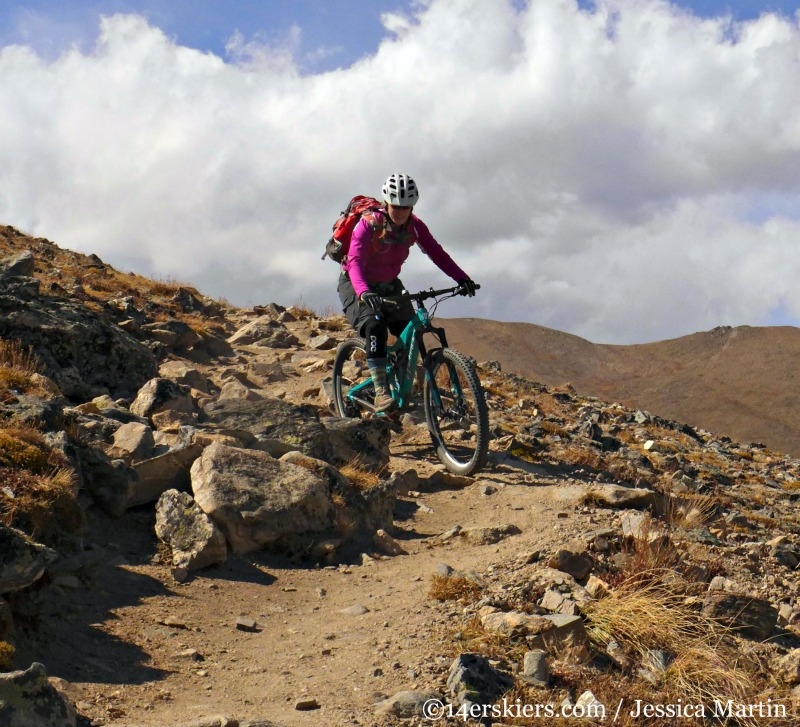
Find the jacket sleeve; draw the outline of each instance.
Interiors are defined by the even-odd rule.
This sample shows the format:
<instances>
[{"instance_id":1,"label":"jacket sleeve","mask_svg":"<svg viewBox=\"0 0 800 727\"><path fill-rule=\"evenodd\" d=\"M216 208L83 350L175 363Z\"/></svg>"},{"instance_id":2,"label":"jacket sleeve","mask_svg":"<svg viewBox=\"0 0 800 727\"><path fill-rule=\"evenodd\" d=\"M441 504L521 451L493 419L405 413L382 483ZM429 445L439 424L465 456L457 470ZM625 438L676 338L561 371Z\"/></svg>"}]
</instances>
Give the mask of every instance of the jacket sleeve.
<instances>
[{"instance_id":1,"label":"jacket sleeve","mask_svg":"<svg viewBox=\"0 0 800 727\"><path fill-rule=\"evenodd\" d=\"M366 264L367 252L373 236L373 228L366 219L362 218L357 224L352 234L348 254L348 260L345 267L357 296L369 290L366 280Z\"/></svg>"},{"instance_id":2,"label":"jacket sleeve","mask_svg":"<svg viewBox=\"0 0 800 727\"><path fill-rule=\"evenodd\" d=\"M440 270L457 282L469 276L460 268L432 235L427 226L420 219L415 217L414 220L418 237L417 241L419 246L425 254L427 254Z\"/></svg>"}]
</instances>

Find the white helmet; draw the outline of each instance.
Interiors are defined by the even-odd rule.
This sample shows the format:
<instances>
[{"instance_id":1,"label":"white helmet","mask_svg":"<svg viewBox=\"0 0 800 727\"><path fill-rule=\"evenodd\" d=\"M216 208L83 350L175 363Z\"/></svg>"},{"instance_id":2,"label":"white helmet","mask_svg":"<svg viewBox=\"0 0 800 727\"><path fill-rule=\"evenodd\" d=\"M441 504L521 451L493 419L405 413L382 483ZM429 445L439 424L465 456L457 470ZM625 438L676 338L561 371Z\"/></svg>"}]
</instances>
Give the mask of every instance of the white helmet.
<instances>
[{"instance_id":1,"label":"white helmet","mask_svg":"<svg viewBox=\"0 0 800 727\"><path fill-rule=\"evenodd\" d=\"M383 198L385 202L393 206L404 207L413 207L417 202L419 198L419 194L416 184L412 178L404 174L392 174L386 181L382 189Z\"/></svg>"}]
</instances>

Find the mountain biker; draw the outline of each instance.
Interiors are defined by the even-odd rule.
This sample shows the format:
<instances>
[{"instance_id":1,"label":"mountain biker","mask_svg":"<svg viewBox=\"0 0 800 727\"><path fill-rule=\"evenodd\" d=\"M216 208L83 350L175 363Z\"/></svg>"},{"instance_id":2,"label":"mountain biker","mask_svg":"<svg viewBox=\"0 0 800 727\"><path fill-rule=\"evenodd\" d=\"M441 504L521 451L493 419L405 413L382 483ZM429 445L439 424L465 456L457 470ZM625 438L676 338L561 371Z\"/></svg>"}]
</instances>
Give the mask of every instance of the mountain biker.
<instances>
[{"instance_id":1,"label":"mountain biker","mask_svg":"<svg viewBox=\"0 0 800 727\"><path fill-rule=\"evenodd\" d=\"M380 297L400 294L405 289L398 276L412 246L416 243L444 273L463 286L462 295L475 296L475 284L433 237L428 228L412 211L419 198L418 186L410 176L395 173L388 178L382 188L383 208L371 214L365 214L357 224L351 238L348 255L343 262L338 285L338 293L348 321L366 341L368 367L374 383L376 411L386 411L394 405L386 381L387 334L399 335L415 314L410 301L405 301L397 307L382 311Z\"/></svg>"}]
</instances>

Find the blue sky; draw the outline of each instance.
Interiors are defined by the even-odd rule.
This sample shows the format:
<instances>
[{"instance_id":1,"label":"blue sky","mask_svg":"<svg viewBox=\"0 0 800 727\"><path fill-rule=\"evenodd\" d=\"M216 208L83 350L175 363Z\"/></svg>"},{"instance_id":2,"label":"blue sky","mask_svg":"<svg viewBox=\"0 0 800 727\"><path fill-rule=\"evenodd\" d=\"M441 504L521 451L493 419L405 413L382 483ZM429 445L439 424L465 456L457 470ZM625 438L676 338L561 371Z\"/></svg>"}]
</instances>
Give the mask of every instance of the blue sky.
<instances>
[{"instance_id":1,"label":"blue sky","mask_svg":"<svg viewBox=\"0 0 800 727\"><path fill-rule=\"evenodd\" d=\"M335 216L353 193L377 194L389 172L414 175L422 194L416 211L451 254L483 287L475 300L456 300L441 314L537 323L605 343L633 343L670 338L721 325L800 324L800 30L795 2L707 2L671 4L665 0L606 0L578 5L574 0L354 0L211 1L5 2L0 9L0 222L101 258L121 269L194 284L203 292L238 305L304 303L322 311L336 308L336 267L319 257ZM408 288L447 283L424 256L414 250L402 274Z\"/></svg>"},{"instance_id":2,"label":"blue sky","mask_svg":"<svg viewBox=\"0 0 800 727\"><path fill-rule=\"evenodd\" d=\"M27 43L51 58L73 44L89 50L97 39L99 16L120 13L140 13L179 44L227 57L226 44L237 33L241 33L245 40L257 40L272 45L291 45L303 70L310 72L347 66L375 50L387 31L381 21L381 14L391 11L407 12L414 0L69 0L32 0L25 2L6 0L0 6L0 43ZM799 8L797 0L696 0L692 2L681 1L674 4L703 18L729 14L736 20L753 19L768 10L791 15ZM590 0L581 0L580 7L593 8L595 3ZM524 4L524 0L515 0L517 5Z\"/></svg>"},{"instance_id":3,"label":"blue sky","mask_svg":"<svg viewBox=\"0 0 800 727\"><path fill-rule=\"evenodd\" d=\"M241 33L245 39L279 45L298 42L297 53L302 65L310 70L349 65L365 54L374 51L385 31L380 18L384 11L406 8L407 3L393 0L185 0L40 0L27 2L3 2L0 6L0 32L3 44L20 43L30 44L51 56L76 43L85 49L92 47L98 34L99 16L120 13L139 13L180 44L226 57L226 43L236 33ZM299 41L293 41L293 29L301 29Z\"/></svg>"}]
</instances>

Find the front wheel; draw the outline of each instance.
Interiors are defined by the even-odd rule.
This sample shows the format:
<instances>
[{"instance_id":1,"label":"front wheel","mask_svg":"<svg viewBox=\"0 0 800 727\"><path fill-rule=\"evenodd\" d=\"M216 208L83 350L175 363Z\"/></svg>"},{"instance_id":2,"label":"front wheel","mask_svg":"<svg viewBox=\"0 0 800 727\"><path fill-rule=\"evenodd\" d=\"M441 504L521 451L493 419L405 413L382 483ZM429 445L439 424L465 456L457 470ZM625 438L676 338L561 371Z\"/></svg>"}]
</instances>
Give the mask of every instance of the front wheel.
<instances>
[{"instance_id":1,"label":"front wheel","mask_svg":"<svg viewBox=\"0 0 800 727\"><path fill-rule=\"evenodd\" d=\"M374 401L374 390L366 360L366 348L365 341L360 338L351 338L342 342L338 347L333 366L332 378L333 388L333 400L338 416L345 417L358 418L362 417L362 408L361 404L372 405Z\"/></svg>"},{"instance_id":2,"label":"front wheel","mask_svg":"<svg viewBox=\"0 0 800 727\"><path fill-rule=\"evenodd\" d=\"M472 475L485 465L488 453L489 435L488 408L476 369L469 359L459 352L445 348L433 353L425 380L424 395L425 414L433 445L439 458L451 472L462 475Z\"/></svg>"}]
</instances>

